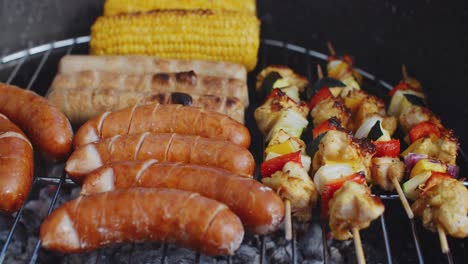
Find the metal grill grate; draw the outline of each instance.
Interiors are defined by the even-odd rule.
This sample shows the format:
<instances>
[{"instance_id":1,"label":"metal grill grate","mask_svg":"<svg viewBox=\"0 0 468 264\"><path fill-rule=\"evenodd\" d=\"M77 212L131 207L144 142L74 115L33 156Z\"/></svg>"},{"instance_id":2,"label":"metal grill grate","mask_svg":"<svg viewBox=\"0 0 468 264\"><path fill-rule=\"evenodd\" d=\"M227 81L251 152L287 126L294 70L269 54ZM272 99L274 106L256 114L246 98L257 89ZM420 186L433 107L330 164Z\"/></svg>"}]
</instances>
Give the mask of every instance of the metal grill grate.
<instances>
[{"instance_id":1,"label":"metal grill grate","mask_svg":"<svg viewBox=\"0 0 468 264\"><path fill-rule=\"evenodd\" d=\"M8 55L0 58L0 79L6 82L20 85L29 89L33 87L41 87L37 82L38 78L42 80L43 89L35 89L39 94L44 94L53 77L58 60L65 54L86 53L88 47L89 37L85 36L55 42L35 47ZM253 87L254 77L259 70L270 64L286 64L307 77L312 82L317 79L313 72L315 64L324 62L327 58L325 54L294 45L275 40L264 39L262 43L260 53L259 66L249 78L249 87ZM66 176L62 168L59 178L49 176L51 168L45 165L45 170L35 173L31 191L27 200L31 200L32 194L45 185L56 186L52 201L49 206L47 215L51 213L55 206L64 186L72 186L76 185ZM246 117L246 123L252 133L252 142L251 150L257 162L261 162L263 155L263 140L253 120L253 112L259 105L259 100L255 94L254 89L250 89L251 104L247 110ZM382 215L379 221L375 221L372 225L380 225L381 233L375 243L383 243L385 258L388 263L398 262L392 254L391 245L389 237L392 233L387 226L388 216ZM13 236L23 215L24 209L24 204L15 216L10 228L4 244L0 253L0 264L5 261ZM411 240L414 251L406 254L416 254L415 262L424 263L423 253L417 227L414 222L410 220ZM365 87L373 87L377 93L391 89L391 85L379 79L366 71L359 69L359 71L366 79ZM327 234L327 223L321 222L323 249L323 263L331 263ZM291 249L290 263L298 263L298 248L296 238L296 229L294 229L293 238L289 245ZM260 263L268 263L269 259L266 250L266 237L260 236ZM378 193L387 206L399 199L396 194ZM37 263L41 242L39 238L35 244L33 252L29 259L29 263ZM163 253L161 259L155 262L167 263L168 245L163 245ZM468 159L464 152L460 151L462 163L462 168L468 166ZM445 256L447 263L454 263L450 252ZM194 263L201 263L201 255L196 253ZM51 70L44 71L45 64L51 64ZM233 257L223 259L228 263L233 263ZM99 263L102 249L96 257L96 263ZM259 170L257 165L256 177L259 178Z\"/></svg>"}]
</instances>

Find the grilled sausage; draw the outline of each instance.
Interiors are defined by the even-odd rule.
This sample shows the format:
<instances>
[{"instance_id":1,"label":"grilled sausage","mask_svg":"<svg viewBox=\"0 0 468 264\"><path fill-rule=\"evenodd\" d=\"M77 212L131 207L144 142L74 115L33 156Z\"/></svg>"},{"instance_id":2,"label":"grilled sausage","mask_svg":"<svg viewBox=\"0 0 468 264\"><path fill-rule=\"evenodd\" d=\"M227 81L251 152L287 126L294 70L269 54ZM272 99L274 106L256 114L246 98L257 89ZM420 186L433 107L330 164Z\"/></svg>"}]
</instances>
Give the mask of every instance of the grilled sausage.
<instances>
[{"instance_id":1,"label":"grilled sausage","mask_svg":"<svg viewBox=\"0 0 468 264\"><path fill-rule=\"evenodd\" d=\"M32 184L33 168L33 152L32 145L21 130L15 125L8 120L8 118L0 114L0 212L12 213L18 210L25 200Z\"/></svg>"},{"instance_id":2,"label":"grilled sausage","mask_svg":"<svg viewBox=\"0 0 468 264\"><path fill-rule=\"evenodd\" d=\"M0 83L0 112L7 116L13 122L19 125L28 136L32 143L36 147L44 154L46 158L53 160L61 160L67 157L71 150L73 133L70 123L64 115L55 107L49 104L47 100L33 92L9 85Z\"/></svg>"},{"instance_id":3,"label":"grilled sausage","mask_svg":"<svg viewBox=\"0 0 468 264\"><path fill-rule=\"evenodd\" d=\"M234 213L239 216L246 228L258 234L266 234L276 230L284 215L284 206L281 198L269 188L253 179L244 177L222 169L197 165L165 162L159 164L155 159L146 161L135 161L109 164L100 168L87 176L82 187L81 194L86 195L99 192L103 192L134 187L159 188L172 188L199 193L204 196L226 204Z\"/></svg>"},{"instance_id":4,"label":"grilled sausage","mask_svg":"<svg viewBox=\"0 0 468 264\"><path fill-rule=\"evenodd\" d=\"M254 171L255 162L250 152L246 149L227 141L203 138L198 136L187 136L176 134L152 134L147 132L143 134L136 134L123 136L119 135L82 146L74 151L67 162L65 169L73 180L80 182L85 175L105 164L122 161L156 159L161 162L165 161L212 166L226 169L232 172L245 175L252 175Z\"/></svg>"},{"instance_id":5,"label":"grilled sausage","mask_svg":"<svg viewBox=\"0 0 468 264\"><path fill-rule=\"evenodd\" d=\"M71 73L89 70L108 71L119 73L130 74L162 73L173 72L193 71L203 75L238 79L245 82L247 79L247 73L245 67L239 64L227 62L220 62L197 60L186 60L166 59L156 58L148 56L101 56L79 55L69 55L62 58L59 65L59 73Z\"/></svg>"},{"instance_id":6,"label":"grilled sausage","mask_svg":"<svg viewBox=\"0 0 468 264\"><path fill-rule=\"evenodd\" d=\"M102 71L85 71L83 72L64 74L58 74L55 78L51 87L51 91L58 90L66 90L97 89L95 90L109 89L121 91L144 92L160 93L161 92L180 92L201 95L209 94L210 95L236 97L240 99L246 107L248 104L248 92L246 82L237 79L233 79L222 77L215 77L199 75L192 71L188 72L131 75L127 74Z\"/></svg>"},{"instance_id":7,"label":"grilled sausage","mask_svg":"<svg viewBox=\"0 0 468 264\"><path fill-rule=\"evenodd\" d=\"M245 147L249 147L251 139L249 131L245 126L227 116L217 113L204 110L200 108L177 105L167 105L151 104L153 105L137 106L117 111L103 114L86 122L77 132L74 141L75 148L79 146L117 135L134 134L146 132L161 133L176 133L190 135L196 135L209 138L228 140L235 144Z\"/></svg>"},{"instance_id":8,"label":"grilled sausage","mask_svg":"<svg viewBox=\"0 0 468 264\"><path fill-rule=\"evenodd\" d=\"M136 105L159 104L179 104L187 106L191 106L200 107L206 110L217 112L228 116L243 124L244 120L244 105L237 97L225 97L210 95L197 95L175 92L153 93L151 92L147 93L127 91L119 91L112 89L105 89L101 90L93 89L61 89L52 91L48 94L47 98L51 103L59 108L70 120L73 124L80 125L106 111L115 111Z\"/></svg>"},{"instance_id":9,"label":"grilled sausage","mask_svg":"<svg viewBox=\"0 0 468 264\"><path fill-rule=\"evenodd\" d=\"M125 190L95 194L88 196L82 196L63 205L55 210L43 223L40 230L40 237L44 248L67 253L82 252L96 249L111 244L126 242L152 241L159 242L173 242L181 246L188 247L209 255L222 255L233 254L242 242L244 231L241 223L237 216L225 205L195 193L171 189L134 188Z\"/></svg>"}]
</instances>

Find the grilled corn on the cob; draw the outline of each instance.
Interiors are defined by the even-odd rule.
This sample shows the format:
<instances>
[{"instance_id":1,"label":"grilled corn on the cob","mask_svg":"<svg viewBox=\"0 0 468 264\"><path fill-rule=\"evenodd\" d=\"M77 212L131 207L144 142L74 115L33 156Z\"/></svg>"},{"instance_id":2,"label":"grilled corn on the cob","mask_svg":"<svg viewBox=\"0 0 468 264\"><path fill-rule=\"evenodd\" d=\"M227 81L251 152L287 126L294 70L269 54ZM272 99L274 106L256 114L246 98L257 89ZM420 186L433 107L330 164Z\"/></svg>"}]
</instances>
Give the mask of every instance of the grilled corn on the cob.
<instances>
[{"instance_id":1,"label":"grilled corn on the cob","mask_svg":"<svg viewBox=\"0 0 468 264\"><path fill-rule=\"evenodd\" d=\"M197 59L234 62L242 64L249 70L254 69L257 61L257 55L259 44L259 21L255 15L231 11L211 10L154 10L148 12L99 17L92 28L91 41L91 53L99 55L111 54L122 55L134 54L151 55L163 58L188 59Z\"/></svg>"},{"instance_id":2,"label":"grilled corn on the cob","mask_svg":"<svg viewBox=\"0 0 468 264\"><path fill-rule=\"evenodd\" d=\"M222 1L216 0L106 0L104 7L104 15L113 15L123 13L128 13L142 11L147 11L157 9L201 9L224 10L229 10L249 13L254 15L256 12L256 7L255 0L226 0Z\"/></svg>"}]
</instances>

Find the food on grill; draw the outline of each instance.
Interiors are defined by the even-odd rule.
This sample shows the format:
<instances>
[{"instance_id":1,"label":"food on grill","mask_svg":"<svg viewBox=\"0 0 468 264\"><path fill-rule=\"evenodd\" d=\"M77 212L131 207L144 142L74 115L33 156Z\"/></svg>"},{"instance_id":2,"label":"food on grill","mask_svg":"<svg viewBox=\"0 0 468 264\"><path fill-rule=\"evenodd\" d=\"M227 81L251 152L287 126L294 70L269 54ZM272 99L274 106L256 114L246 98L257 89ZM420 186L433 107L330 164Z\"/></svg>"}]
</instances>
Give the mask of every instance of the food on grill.
<instances>
[{"instance_id":1,"label":"food on grill","mask_svg":"<svg viewBox=\"0 0 468 264\"><path fill-rule=\"evenodd\" d=\"M33 149L31 144L24 133L4 115L0 114L0 212L11 213L17 211L26 199L31 186L34 169Z\"/></svg>"},{"instance_id":2,"label":"food on grill","mask_svg":"<svg viewBox=\"0 0 468 264\"><path fill-rule=\"evenodd\" d=\"M51 86L51 91L62 90L69 90L96 89L97 91L106 90L113 90L125 92L149 92L153 93L170 92L179 92L188 93L196 95L211 95L235 97L239 98L247 107L248 103L248 93L245 81L230 78L206 76L191 71L185 72L146 74L126 74L107 71L84 71L73 73L61 73L56 76Z\"/></svg>"},{"instance_id":3,"label":"food on grill","mask_svg":"<svg viewBox=\"0 0 468 264\"><path fill-rule=\"evenodd\" d=\"M282 129L299 138L304 128L307 126L308 122L306 118L309 109L304 102L296 102L290 98L287 94L276 88L271 93L263 104L255 110L255 119L259 128L263 135L267 136L267 142L273 134Z\"/></svg>"},{"instance_id":4,"label":"food on grill","mask_svg":"<svg viewBox=\"0 0 468 264\"><path fill-rule=\"evenodd\" d=\"M76 149L67 161L65 169L71 178L75 179L79 182L82 177L105 164L113 162L137 160L145 160L153 158L161 162L165 161L204 165L223 168L235 173L246 175L252 175L254 171L255 162L250 152L246 149L228 141L211 139L195 136L190 136L175 134L152 134L147 132L142 134L123 135L119 135L82 146Z\"/></svg>"},{"instance_id":5,"label":"food on grill","mask_svg":"<svg viewBox=\"0 0 468 264\"><path fill-rule=\"evenodd\" d=\"M268 96L264 104L255 110L255 119L260 130L263 134L267 143L264 155L265 159L261 166L262 182L275 190L286 203L286 227L287 239L290 239L288 233L291 214L301 221L309 221L312 216L312 210L317 200L317 191L308 174L311 162L311 158L305 154L305 143L299 139L308 122L306 118L309 110L305 102L299 101L299 91L303 91L308 81L285 66L268 66L257 77L257 90L260 94ZM295 87L294 91L289 89Z\"/></svg>"},{"instance_id":6,"label":"food on grill","mask_svg":"<svg viewBox=\"0 0 468 264\"><path fill-rule=\"evenodd\" d=\"M254 14L230 11L212 10L201 10L154 10L140 13L122 14L111 16L102 16L98 18L92 27L91 32L90 50L92 54L101 55L125 55L138 54L151 55L163 58L211 60L233 62L242 64L249 70L253 70L257 62L257 56L259 45L260 22Z\"/></svg>"},{"instance_id":7,"label":"food on grill","mask_svg":"<svg viewBox=\"0 0 468 264\"><path fill-rule=\"evenodd\" d=\"M68 253L73 253L93 250L115 243L149 241L174 243L178 245L194 249L209 255L231 255L235 252L242 242L244 231L240 220L226 205L191 192L171 189L158 189L134 188L134 189L115 191L84 196L66 203L53 211L41 225L40 236L43 248Z\"/></svg>"},{"instance_id":8,"label":"food on grill","mask_svg":"<svg viewBox=\"0 0 468 264\"><path fill-rule=\"evenodd\" d=\"M154 104L150 105L137 106L113 112L107 112L86 122L77 132L74 141L75 147L118 135L129 135L147 132L158 133L176 133L188 135L195 135L210 138L227 140L242 147L249 147L251 139L248 129L240 123L225 115L209 111L204 110L200 108L177 105L165 105Z\"/></svg>"},{"instance_id":9,"label":"food on grill","mask_svg":"<svg viewBox=\"0 0 468 264\"><path fill-rule=\"evenodd\" d=\"M336 191L329 203L330 226L333 238L340 240L346 240L352 238L351 229L356 228L360 230L368 227L372 221L378 218L384 211L384 207L379 198L371 197L370 189L366 186L352 181L346 181L341 188Z\"/></svg>"},{"instance_id":10,"label":"food on grill","mask_svg":"<svg viewBox=\"0 0 468 264\"><path fill-rule=\"evenodd\" d=\"M102 113L108 111L116 111L136 105L159 104L178 104L197 107L227 115L240 123L244 123L244 116L245 106L237 97L225 97L210 95L196 95L187 93L173 92L158 93L146 92L146 93L127 91L116 91L112 89L97 90L95 89L71 89L67 90L54 90L46 97L51 103L59 108L70 120L74 124L82 124L88 120L98 116Z\"/></svg>"},{"instance_id":11,"label":"food on grill","mask_svg":"<svg viewBox=\"0 0 468 264\"><path fill-rule=\"evenodd\" d=\"M431 178L426 182L426 186L423 192L415 202L412 207L416 216L421 218L424 226L430 230L435 232L437 230L437 226L441 226L446 233L454 237L463 238L468 237L468 191L462 182L456 180L451 178L450 175L444 176L432 173ZM438 177L439 182L431 184L431 181L436 181Z\"/></svg>"},{"instance_id":12,"label":"food on grill","mask_svg":"<svg viewBox=\"0 0 468 264\"><path fill-rule=\"evenodd\" d=\"M406 68L402 67L404 78L390 93L392 97L392 104L389 109L399 120L400 125L407 134L406 139L412 144L400 155L404 157L410 179L403 184L403 191L409 199L415 200L412 208L416 216L421 218L424 226L431 231L437 231L441 240L441 246L444 253L448 252L448 246L444 238L446 233L455 237L464 238L468 236L468 191L464 185L452 177L457 177L459 168L456 164L458 141L451 130L444 128L439 118L434 115L425 105L425 97L420 84L417 80L407 76Z\"/></svg>"},{"instance_id":13,"label":"food on grill","mask_svg":"<svg viewBox=\"0 0 468 264\"><path fill-rule=\"evenodd\" d=\"M341 98L329 96L330 97L325 98L315 105L311 103L311 110L310 114L313 120L314 127L333 117L339 120L343 127L348 127L349 125L351 114L349 110L345 105L343 100ZM315 95L321 97L322 95L322 91L327 91L329 88L325 88Z\"/></svg>"},{"instance_id":14,"label":"food on grill","mask_svg":"<svg viewBox=\"0 0 468 264\"><path fill-rule=\"evenodd\" d=\"M202 9L225 10L229 10L248 13L255 14L256 10L256 5L255 0L226 0L220 1L212 0L206 1L208 0L106 0L104 6L104 15L114 15L124 13L130 13L140 11L147 11L157 9Z\"/></svg>"},{"instance_id":15,"label":"food on grill","mask_svg":"<svg viewBox=\"0 0 468 264\"><path fill-rule=\"evenodd\" d=\"M125 74L153 74L175 72L184 72L193 71L200 75L234 79L238 79L245 82L247 78L246 68L239 64L219 61L189 60L166 59L147 56L136 55L120 56L104 56L82 55L67 55L61 58L59 65L58 73L68 74L86 71L104 71Z\"/></svg>"},{"instance_id":16,"label":"food on grill","mask_svg":"<svg viewBox=\"0 0 468 264\"><path fill-rule=\"evenodd\" d=\"M244 177L222 169L197 165L165 162L159 163L155 160L118 163L106 165L87 176L82 187L81 194L86 195L98 192L103 192L134 187L157 188L171 188L194 192L226 204L242 221L245 227L257 234L266 234L276 230L284 217L284 206L282 201L272 190L253 179Z\"/></svg>"},{"instance_id":17,"label":"food on grill","mask_svg":"<svg viewBox=\"0 0 468 264\"><path fill-rule=\"evenodd\" d=\"M354 63L354 59L349 55L337 56L335 51L333 47L330 42L327 42L330 53L330 56L328 56L328 61L327 68L328 76L341 81L348 86L355 88L360 89L360 85L362 85L363 79L362 75L355 69L353 67Z\"/></svg>"},{"instance_id":18,"label":"food on grill","mask_svg":"<svg viewBox=\"0 0 468 264\"><path fill-rule=\"evenodd\" d=\"M300 100L299 93L304 91L307 85L309 84L307 78L296 73L288 67L281 65L270 65L264 69L258 74L256 84L256 91L263 96L269 95L275 88L279 88L284 92L292 99L299 103Z\"/></svg>"},{"instance_id":19,"label":"food on grill","mask_svg":"<svg viewBox=\"0 0 468 264\"><path fill-rule=\"evenodd\" d=\"M18 125L26 134L33 144L47 159L54 160L63 160L69 155L72 145L73 132L70 124L64 114L60 112L57 108L53 106L44 98L31 91L25 90L18 87L0 83L0 112L6 116L14 123Z\"/></svg>"}]
</instances>

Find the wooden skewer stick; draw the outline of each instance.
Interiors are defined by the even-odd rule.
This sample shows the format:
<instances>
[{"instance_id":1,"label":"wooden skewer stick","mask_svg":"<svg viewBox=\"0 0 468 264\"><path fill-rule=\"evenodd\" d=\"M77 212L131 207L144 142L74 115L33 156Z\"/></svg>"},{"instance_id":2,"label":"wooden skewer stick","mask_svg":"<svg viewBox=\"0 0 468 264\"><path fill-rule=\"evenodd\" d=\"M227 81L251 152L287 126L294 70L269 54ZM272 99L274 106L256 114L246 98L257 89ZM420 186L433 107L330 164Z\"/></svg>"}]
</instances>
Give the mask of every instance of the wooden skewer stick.
<instances>
[{"instance_id":1,"label":"wooden skewer stick","mask_svg":"<svg viewBox=\"0 0 468 264\"><path fill-rule=\"evenodd\" d=\"M359 231L357 228L352 228L352 230L354 241L355 248L357 260L358 264L365 264L366 262L364 255L364 253L360 236Z\"/></svg>"},{"instance_id":2,"label":"wooden skewer stick","mask_svg":"<svg viewBox=\"0 0 468 264\"><path fill-rule=\"evenodd\" d=\"M443 228L439 225L437 225L437 229L439 237L442 253L446 254L450 251L447 239L446 234Z\"/></svg>"},{"instance_id":3,"label":"wooden skewer stick","mask_svg":"<svg viewBox=\"0 0 468 264\"><path fill-rule=\"evenodd\" d=\"M408 75L407 69L405 64L402 64L402 72L403 80L407 80L409 76Z\"/></svg>"},{"instance_id":4,"label":"wooden skewer stick","mask_svg":"<svg viewBox=\"0 0 468 264\"><path fill-rule=\"evenodd\" d=\"M413 219L414 217L414 213L413 213L411 208L406 197L403 192L400 184L396 178L392 178L392 182L395 187L400 199L405 210L409 219Z\"/></svg>"},{"instance_id":5,"label":"wooden skewer stick","mask_svg":"<svg viewBox=\"0 0 468 264\"><path fill-rule=\"evenodd\" d=\"M319 80L323 78L324 77L322 69L320 65L317 65L317 75Z\"/></svg>"},{"instance_id":6,"label":"wooden skewer stick","mask_svg":"<svg viewBox=\"0 0 468 264\"><path fill-rule=\"evenodd\" d=\"M291 208L291 204L289 200L285 200L285 239L289 241L290 240L292 239L292 225Z\"/></svg>"},{"instance_id":7,"label":"wooden skewer stick","mask_svg":"<svg viewBox=\"0 0 468 264\"><path fill-rule=\"evenodd\" d=\"M330 41L327 41L327 45L329 52L331 56L335 56L336 54L335 50L334 50L333 46Z\"/></svg>"}]
</instances>

